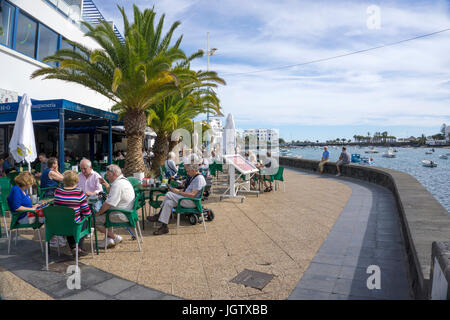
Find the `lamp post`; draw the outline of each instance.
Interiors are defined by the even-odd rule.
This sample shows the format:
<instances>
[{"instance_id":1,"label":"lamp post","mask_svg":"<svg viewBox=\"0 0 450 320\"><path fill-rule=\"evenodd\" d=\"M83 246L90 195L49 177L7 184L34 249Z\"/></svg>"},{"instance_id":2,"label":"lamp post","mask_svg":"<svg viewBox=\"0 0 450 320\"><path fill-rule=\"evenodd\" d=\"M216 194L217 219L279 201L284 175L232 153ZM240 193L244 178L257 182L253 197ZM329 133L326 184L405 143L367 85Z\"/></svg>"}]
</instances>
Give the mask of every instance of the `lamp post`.
<instances>
[{"instance_id":1,"label":"lamp post","mask_svg":"<svg viewBox=\"0 0 450 320\"><path fill-rule=\"evenodd\" d=\"M207 32L207 71L209 72L210 56L214 55L214 54L217 50L217 48L214 48L210 49L209 46L209 32ZM209 126L209 111L207 111L207 123Z\"/></svg>"}]
</instances>

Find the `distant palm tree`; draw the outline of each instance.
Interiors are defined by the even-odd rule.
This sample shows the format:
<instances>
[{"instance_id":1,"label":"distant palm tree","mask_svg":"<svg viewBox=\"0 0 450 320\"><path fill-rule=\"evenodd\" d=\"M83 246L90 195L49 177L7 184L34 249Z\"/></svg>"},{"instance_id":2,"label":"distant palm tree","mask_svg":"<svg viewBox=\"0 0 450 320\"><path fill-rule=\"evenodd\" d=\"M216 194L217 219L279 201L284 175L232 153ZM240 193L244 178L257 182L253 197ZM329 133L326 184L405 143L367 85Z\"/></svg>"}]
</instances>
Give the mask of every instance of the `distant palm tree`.
<instances>
[{"instance_id":1,"label":"distant palm tree","mask_svg":"<svg viewBox=\"0 0 450 320\"><path fill-rule=\"evenodd\" d=\"M171 45L172 36L176 28L180 25L179 21L174 22L170 27L165 35L162 34L165 14L161 16L155 27L156 12L152 9L146 9L142 12L134 4L134 23L130 24L123 7L117 6L123 18L125 41L121 42L115 34L112 26L107 21L102 21L95 27L83 21L80 23L88 29L86 36L94 40L100 45L101 49L92 50L79 43L67 41L77 48L79 52L66 49L61 49L53 55L45 58L43 62L54 62L59 63L59 67L47 67L39 69L32 74L32 79L43 75L45 79L57 79L80 84L100 93L116 103L113 109L119 112L123 118L128 150L126 154L125 175L145 171L145 167L142 154L143 139L147 122L145 111L165 97L176 92L179 79L184 75L171 71L172 64L188 59L179 47L183 36Z\"/></svg>"}]
</instances>

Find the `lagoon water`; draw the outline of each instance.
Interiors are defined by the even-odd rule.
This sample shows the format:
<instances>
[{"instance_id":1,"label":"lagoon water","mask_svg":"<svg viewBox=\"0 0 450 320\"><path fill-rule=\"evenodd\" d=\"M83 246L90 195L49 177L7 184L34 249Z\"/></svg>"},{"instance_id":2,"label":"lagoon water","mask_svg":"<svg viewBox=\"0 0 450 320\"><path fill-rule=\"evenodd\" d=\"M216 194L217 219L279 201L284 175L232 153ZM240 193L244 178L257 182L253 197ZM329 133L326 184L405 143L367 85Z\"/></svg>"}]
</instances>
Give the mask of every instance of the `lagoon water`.
<instances>
[{"instance_id":1,"label":"lagoon water","mask_svg":"<svg viewBox=\"0 0 450 320\"><path fill-rule=\"evenodd\" d=\"M396 148L399 152L395 152L396 158L386 158L382 156L388 149L384 147L375 147L380 152L376 154L368 154L364 152L370 148L364 147L347 147L347 150L350 154L357 153L364 157L372 157L375 163L371 166L376 166L405 172L416 178L419 182L423 184L428 191L450 212L450 149L440 148L434 148L435 152L431 154L425 154L426 150L430 152L431 148ZM296 148L290 148L289 153L285 156L292 157L300 155L304 159L320 160L324 148L305 147L305 148L298 147ZM330 161L337 161L341 152L341 147L335 148L329 146L330 156ZM422 160L431 160L437 164L437 167L431 168L422 166ZM448 160L438 158L443 154L449 154Z\"/></svg>"}]
</instances>

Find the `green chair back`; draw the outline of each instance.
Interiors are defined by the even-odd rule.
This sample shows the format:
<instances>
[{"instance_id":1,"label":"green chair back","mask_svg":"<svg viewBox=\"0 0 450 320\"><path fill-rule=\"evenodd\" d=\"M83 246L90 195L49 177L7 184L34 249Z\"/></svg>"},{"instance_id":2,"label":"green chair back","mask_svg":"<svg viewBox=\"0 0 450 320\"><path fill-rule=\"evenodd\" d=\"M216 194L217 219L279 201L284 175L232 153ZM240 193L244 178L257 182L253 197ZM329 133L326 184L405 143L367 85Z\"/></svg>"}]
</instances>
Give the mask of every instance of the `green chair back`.
<instances>
[{"instance_id":1,"label":"green chair back","mask_svg":"<svg viewBox=\"0 0 450 320\"><path fill-rule=\"evenodd\" d=\"M14 172L9 172L7 175L7 176L9 180L11 185L14 186L15 184L15 180L14 182L15 177L16 177L21 173L17 171L12 171Z\"/></svg>"},{"instance_id":2,"label":"green chair back","mask_svg":"<svg viewBox=\"0 0 450 320\"><path fill-rule=\"evenodd\" d=\"M217 177L217 170L215 164L213 163L214 164L210 164L209 167L210 175L215 176L213 177Z\"/></svg>"},{"instance_id":3,"label":"green chair back","mask_svg":"<svg viewBox=\"0 0 450 320\"><path fill-rule=\"evenodd\" d=\"M90 226L83 231L81 230L85 220L91 217L85 217L79 222L75 222L75 211L71 208L63 206L50 206L43 209L43 211L45 218L46 242L50 242L51 238L55 235L62 236L73 236L76 242L78 243L81 237L85 236L86 234L90 233Z\"/></svg>"},{"instance_id":4,"label":"green chair back","mask_svg":"<svg viewBox=\"0 0 450 320\"><path fill-rule=\"evenodd\" d=\"M125 166L125 160L123 159L121 160L116 161L118 162L118 166L123 169Z\"/></svg>"},{"instance_id":5,"label":"green chair back","mask_svg":"<svg viewBox=\"0 0 450 320\"><path fill-rule=\"evenodd\" d=\"M0 216L4 216L6 211L10 210L7 198L10 192L11 188L9 180L7 177L4 177L0 178L0 202L1 200L0 207Z\"/></svg>"},{"instance_id":6,"label":"green chair back","mask_svg":"<svg viewBox=\"0 0 450 320\"><path fill-rule=\"evenodd\" d=\"M140 182L138 178L134 177L127 177L127 178L131 184L132 184L133 188L139 184Z\"/></svg>"},{"instance_id":7,"label":"green chair back","mask_svg":"<svg viewBox=\"0 0 450 320\"><path fill-rule=\"evenodd\" d=\"M42 162L38 161L34 168L36 172L41 172L41 163Z\"/></svg>"},{"instance_id":8,"label":"green chair back","mask_svg":"<svg viewBox=\"0 0 450 320\"><path fill-rule=\"evenodd\" d=\"M284 170L284 167L279 166L277 173L274 176L274 180L282 181L284 182L283 174Z\"/></svg>"}]
</instances>

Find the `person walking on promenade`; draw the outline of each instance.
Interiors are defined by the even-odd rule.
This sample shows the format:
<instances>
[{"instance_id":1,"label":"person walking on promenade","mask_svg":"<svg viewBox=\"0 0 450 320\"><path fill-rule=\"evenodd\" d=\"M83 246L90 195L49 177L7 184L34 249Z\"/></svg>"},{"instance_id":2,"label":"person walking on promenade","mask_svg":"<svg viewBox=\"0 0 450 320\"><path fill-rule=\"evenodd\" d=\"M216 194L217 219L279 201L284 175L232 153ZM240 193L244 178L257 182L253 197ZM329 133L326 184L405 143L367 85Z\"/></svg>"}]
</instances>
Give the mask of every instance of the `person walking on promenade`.
<instances>
[{"instance_id":1,"label":"person walking on promenade","mask_svg":"<svg viewBox=\"0 0 450 320\"><path fill-rule=\"evenodd\" d=\"M340 166L343 164L349 164L351 160L350 161L351 157L350 154L346 151L346 147L342 147L342 151L338 161L336 164L336 167L338 172L336 175L336 176L340 176L341 175L340 170Z\"/></svg>"},{"instance_id":2,"label":"person walking on promenade","mask_svg":"<svg viewBox=\"0 0 450 320\"><path fill-rule=\"evenodd\" d=\"M320 174L323 174L323 168L325 164L325 163L329 161L329 154L328 147L326 146L324 146L324 152L323 152L321 160L318 166Z\"/></svg>"}]
</instances>

